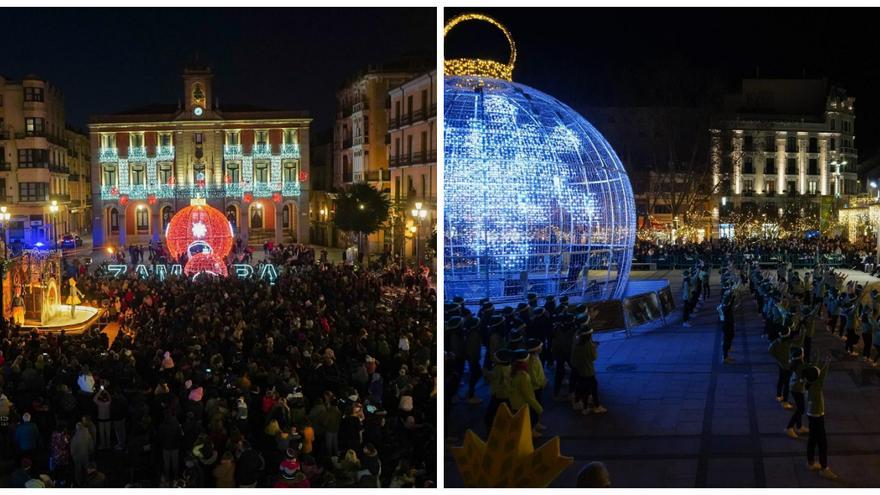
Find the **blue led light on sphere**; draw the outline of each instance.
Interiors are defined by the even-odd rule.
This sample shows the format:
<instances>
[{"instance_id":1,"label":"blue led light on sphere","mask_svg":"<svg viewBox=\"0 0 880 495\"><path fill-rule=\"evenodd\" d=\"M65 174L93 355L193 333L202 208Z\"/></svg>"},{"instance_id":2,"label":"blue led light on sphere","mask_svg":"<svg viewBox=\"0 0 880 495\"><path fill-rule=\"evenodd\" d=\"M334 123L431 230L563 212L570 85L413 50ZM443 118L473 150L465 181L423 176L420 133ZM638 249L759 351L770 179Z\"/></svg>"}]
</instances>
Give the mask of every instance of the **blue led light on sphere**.
<instances>
[{"instance_id":1,"label":"blue led light on sphere","mask_svg":"<svg viewBox=\"0 0 880 495\"><path fill-rule=\"evenodd\" d=\"M572 299L597 300L622 298L628 281L635 238L635 207L630 181L617 155L601 134L578 113L551 96L524 85L485 75L447 75L444 86L444 258L445 298L461 296L471 303L487 296L494 301L523 300L529 292L544 295L569 295Z\"/></svg>"}]
</instances>

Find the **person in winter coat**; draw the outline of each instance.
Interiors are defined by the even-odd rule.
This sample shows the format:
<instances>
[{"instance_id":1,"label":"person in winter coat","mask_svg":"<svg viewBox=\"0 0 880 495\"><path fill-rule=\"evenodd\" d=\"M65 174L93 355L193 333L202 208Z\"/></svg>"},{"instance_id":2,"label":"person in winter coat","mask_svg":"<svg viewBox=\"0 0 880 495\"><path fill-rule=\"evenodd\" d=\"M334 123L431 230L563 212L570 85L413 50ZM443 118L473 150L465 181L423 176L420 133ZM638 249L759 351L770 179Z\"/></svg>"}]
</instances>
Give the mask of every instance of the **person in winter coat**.
<instances>
[{"instance_id":1,"label":"person in winter coat","mask_svg":"<svg viewBox=\"0 0 880 495\"><path fill-rule=\"evenodd\" d=\"M235 477L235 467L234 456L230 451L223 454L223 455L219 463L214 468L212 472L215 482L215 486L218 488L236 488Z\"/></svg>"},{"instance_id":2,"label":"person in winter coat","mask_svg":"<svg viewBox=\"0 0 880 495\"><path fill-rule=\"evenodd\" d=\"M31 421L31 415L25 412L22 416L22 421L15 430L15 441L20 457L32 457L39 447L40 441L40 433L36 424Z\"/></svg>"},{"instance_id":3,"label":"person in winter coat","mask_svg":"<svg viewBox=\"0 0 880 495\"><path fill-rule=\"evenodd\" d=\"M97 409L98 435L98 450L106 450L112 448L113 437L111 415L111 404L112 402L110 393L101 385L97 394L93 397L93 401L96 405Z\"/></svg>"},{"instance_id":4,"label":"person in winter coat","mask_svg":"<svg viewBox=\"0 0 880 495\"><path fill-rule=\"evenodd\" d=\"M176 479L179 472L180 460L179 455L183 433L182 426L173 414L166 412L165 419L159 426L158 431L159 443L162 449L162 454L163 472L167 479Z\"/></svg>"},{"instance_id":5,"label":"person in winter coat","mask_svg":"<svg viewBox=\"0 0 880 495\"><path fill-rule=\"evenodd\" d=\"M362 439L362 432L363 428L360 416L360 405L356 403L350 405L349 411L342 419L339 432L339 448L342 450L352 450L356 451L360 450Z\"/></svg>"},{"instance_id":6,"label":"person in winter coat","mask_svg":"<svg viewBox=\"0 0 880 495\"><path fill-rule=\"evenodd\" d=\"M255 488L265 468L265 461L263 457L257 450L253 449L249 443L245 442L243 447L243 451L239 456L235 466L235 477L239 488Z\"/></svg>"},{"instance_id":7,"label":"person in winter coat","mask_svg":"<svg viewBox=\"0 0 880 495\"><path fill-rule=\"evenodd\" d=\"M79 421L76 426L76 431L71 440L70 448L74 467L74 476L78 486L83 486L85 479L86 471L86 467L93 457L95 452L95 441L86 425Z\"/></svg>"},{"instance_id":8,"label":"person in winter coat","mask_svg":"<svg viewBox=\"0 0 880 495\"><path fill-rule=\"evenodd\" d=\"M517 349L512 352L512 375L510 393L510 403L514 413L525 407L529 408L533 437L539 437L543 435L534 428L543 412L543 408L534 395L534 388L528 372L528 366L529 354L526 349Z\"/></svg>"},{"instance_id":9,"label":"person in winter coat","mask_svg":"<svg viewBox=\"0 0 880 495\"><path fill-rule=\"evenodd\" d=\"M803 375L806 382L807 412L809 424L809 434L807 446L807 453L808 467L811 471L818 472L820 476L827 479L834 480L839 477L828 467L827 453L828 449L825 427L825 415L824 384L830 367L831 359L830 353L826 357L822 367L808 366L803 370ZM814 453L818 447L819 463L815 463Z\"/></svg>"}]
</instances>

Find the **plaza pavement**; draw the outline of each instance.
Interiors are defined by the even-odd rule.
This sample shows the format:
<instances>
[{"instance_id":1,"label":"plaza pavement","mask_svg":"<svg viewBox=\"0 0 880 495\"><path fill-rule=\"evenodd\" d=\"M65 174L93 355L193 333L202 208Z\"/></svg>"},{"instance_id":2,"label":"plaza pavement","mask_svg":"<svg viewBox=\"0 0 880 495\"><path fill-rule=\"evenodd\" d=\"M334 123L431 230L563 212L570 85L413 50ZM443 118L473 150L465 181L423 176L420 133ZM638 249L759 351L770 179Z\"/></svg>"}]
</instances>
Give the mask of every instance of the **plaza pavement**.
<instances>
[{"instance_id":1,"label":"plaza pavement","mask_svg":"<svg viewBox=\"0 0 880 495\"><path fill-rule=\"evenodd\" d=\"M819 328L813 346L820 355L831 348L834 359L825 387L830 466L841 478L835 482L824 480L806 469L806 435L794 441L782 433L791 414L775 401L776 365L768 352L768 343L761 335L763 323L751 296L745 299L736 315L736 331L732 353L736 364L721 364L721 337L715 308L719 299L718 272L714 269L710 299L693 318L693 328L681 327L680 272L634 272L634 278L669 278L678 309L665 327L656 322L637 329L627 339L622 332L600 333L595 336L601 343L596 367L601 401L610 411L603 415L576 415L567 402L552 402L553 369L546 370L549 383L544 395L545 412L540 421L549 427L536 446L557 435L561 437L561 454L574 457L574 463L554 482L553 487L574 487L578 471L587 462L598 460L607 464L614 487L880 487L880 385L880 373L843 354L843 343ZM479 392L485 403L475 406L462 401L446 412L445 486L462 486L449 446L460 445L463 432L469 425L484 439L483 415L489 390L481 380ZM458 394L465 396L467 376Z\"/></svg>"}]
</instances>

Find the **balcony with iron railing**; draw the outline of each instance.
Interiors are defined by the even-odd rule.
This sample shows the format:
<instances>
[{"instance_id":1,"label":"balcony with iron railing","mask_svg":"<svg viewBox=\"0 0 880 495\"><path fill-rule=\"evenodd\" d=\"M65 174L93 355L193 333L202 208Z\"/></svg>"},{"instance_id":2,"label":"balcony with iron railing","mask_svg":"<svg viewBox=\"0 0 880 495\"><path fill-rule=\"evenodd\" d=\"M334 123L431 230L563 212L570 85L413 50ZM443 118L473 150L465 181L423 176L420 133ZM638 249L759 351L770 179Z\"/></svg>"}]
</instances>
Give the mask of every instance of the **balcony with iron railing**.
<instances>
[{"instance_id":1,"label":"balcony with iron railing","mask_svg":"<svg viewBox=\"0 0 880 495\"><path fill-rule=\"evenodd\" d=\"M99 153L99 162L114 162L118 161L118 152L117 148L113 147L114 148L100 148Z\"/></svg>"},{"instance_id":2,"label":"balcony with iron railing","mask_svg":"<svg viewBox=\"0 0 880 495\"><path fill-rule=\"evenodd\" d=\"M388 125L388 129L391 130L395 129L399 127L399 120L396 118L390 118L389 121Z\"/></svg>"},{"instance_id":3,"label":"balcony with iron railing","mask_svg":"<svg viewBox=\"0 0 880 495\"><path fill-rule=\"evenodd\" d=\"M12 139L12 135L14 135L9 131L4 131L0 130L0 140L8 140Z\"/></svg>"},{"instance_id":4,"label":"balcony with iron railing","mask_svg":"<svg viewBox=\"0 0 880 495\"><path fill-rule=\"evenodd\" d=\"M255 158L262 159L266 159L271 158L272 154L272 149L270 143L258 143L253 146L252 155Z\"/></svg>"},{"instance_id":5,"label":"balcony with iron railing","mask_svg":"<svg viewBox=\"0 0 880 495\"><path fill-rule=\"evenodd\" d=\"M286 197L295 197L301 193L301 186L299 182L294 181L285 183L273 182L243 182L223 184L209 184L205 185L193 184L161 184L145 185L141 184L117 186L113 185L101 185L101 200L118 201L122 195L132 199L146 199L152 196L158 199L186 199L198 196L205 197L217 197L240 198L247 194L251 194L256 198L271 198L277 191Z\"/></svg>"},{"instance_id":6,"label":"balcony with iron railing","mask_svg":"<svg viewBox=\"0 0 880 495\"><path fill-rule=\"evenodd\" d=\"M33 131L19 132L15 134L16 139L37 138L47 138L47 134L44 129L40 131Z\"/></svg>"},{"instance_id":7,"label":"balcony with iron railing","mask_svg":"<svg viewBox=\"0 0 880 495\"><path fill-rule=\"evenodd\" d=\"M369 110L369 104L367 100L366 100L356 103L352 106L352 113L356 113L361 112L367 110Z\"/></svg>"},{"instance_id":8,"label":"balcony with iron railing","mask_svg":"<svg viewBox=\"0 0 880 495\"><path fill-rule=\"evenodd\" d=\"M418 109L413 112L412 117L412 122L415 123L424 120L425 116L425 112L424 109Z\"/></svg>"},{"instance_id":9,"label":"balcony with iron railing","mask_svg":"<svg viewBox=\"0 0 880 495\"><path fill-rule=\"evenodd\" d=\"M286 143L281 146L280 152L282 159L301 159L300 145L296 143Z\"/></svg>"},{"instance_id":10,"label":"balcony with iron railing","mask_svg":"<svg viewBox=\"0 0 880 495\"><path fill-rule=\"evenodd\" d=\"M378 170L366 171L364 174L364 178L366 182L386 182L391 180L391 171L382 169L383 170Z\"/></svg>"},{"instance_id":11,"label":"balcony with iron railing","mask_svg":"<svg viewBox=\"0 0 880 495\"><path fill-rule=\"evenodd\" d=\"M50 164L48 168L51 173L69 174L71 169L67 166L61 165L56 165Z\"/></svg>"},{"instance_id":12,"label":"balcony with iron railing","mask_svg":"<svg viewBox=\"0 0 880 495\"><path fill-rule=\"evenodd\" d=\"M49 142L56 145L66 147L68 143L67 140L62 137L54 136L50 134L47 134L46 137Z\"/></svg>"},{"instance_id":13,"label":"balcony with iron railing","mask_svg":"<svg viewBox=\"0 0 880 495\"><path fill-rule=\"evenodd\" d=\"M80 174L70 174L68 178L68 181L74 182L78 182L80 178Z\"/></svg>"},{"instance_id":14,"label":"balcony with iron railing","mask_svg":"<svg viewBox=\"0 0 880 495\"><path fill-rule=\"evenodd\" d=\"M130 147L128 150L127 160L131 162L139 162L148 160L147 159L146 147Z\"/></svg>"},{"instance_id":15,"label":"balcony with iron railing","mask_svg":"<svg viewBox=\"0 0 880 495\"><path fill-rule=\"evenodd\" d=\"M342 144L343 149L351 148L352 146L353 141L352 138L348 138L343 140L343 146Z\"/></svg>"},{"instance_id":16,"label":"balcony with iron railing","mask_svg":"<svg viewBox=\"0 0 880 495\"><path fill-rule=\"evenodd\" d=\"M353 145L364 145L369 144L369 136L367 135L360 135L362 136L357 136L353 138Z\"/></svg>"},{"instance_id":17,"label":"balcony with iron railing","mask_svg":"<svg viewBox=\"0 0 880 495\"><path fill-rule=\"evenodd\" d=\"M235 145L224 145L224 160L240 160L243 155L242 147L239 143Z\"/></svg>"},{"instance_id":18,"label":"balcony with iron railing","mask_svg":"<svg viewBox=\"0 0 880 495\"><path fill-rule=\"evenodd\" d=\"M412 112L411 112L401 116L400 121L400 125L402 126L409 125L412 121L413 116Z\"/></svg>"},{"instance_id":19,"label":"balcony with iron railing","mask_svg":"<svg viewBox=\"0 0 880 495\"><path fill-rule=\"evenodd\" d=\"M155 159L158 161L173 161L175 157L175 150L173 146L168 145L166 146L159 146L156 148Z\"/></svg>"}]
</instances>

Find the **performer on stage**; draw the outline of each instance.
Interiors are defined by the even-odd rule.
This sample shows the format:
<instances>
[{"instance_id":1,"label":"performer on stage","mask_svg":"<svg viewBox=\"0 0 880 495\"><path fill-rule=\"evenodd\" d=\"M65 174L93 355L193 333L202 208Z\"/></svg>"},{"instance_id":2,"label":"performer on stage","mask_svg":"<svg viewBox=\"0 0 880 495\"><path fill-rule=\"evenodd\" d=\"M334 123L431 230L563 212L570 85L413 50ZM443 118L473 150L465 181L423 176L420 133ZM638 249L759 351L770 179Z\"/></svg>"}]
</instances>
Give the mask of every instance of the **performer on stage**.
<instances>
[{"instance_id":1,"label":"performer on stage","mask_svg":"<svg viewBox=\"0 0 880 495\"><path fill-rule=\"evenodd\" d=\"M70 307L70 315L72 319L75 316L76 306L80 304L81 302L80 296L83 296L83 293L76 287L76 283L75 279L71 277L69 280L69 287L70 285L69 294L66 302Z\"/></svg>"},{"instance_id":2,"label":"performer on stage","mask_svg":"<svg viewBox=\"0 0 880 495\"><path fill-rule=\"evenodd\" d=\"M25 302L22 296L22 290L21 286L16 286L12 300L12 308L13 320L16 325L23 325L25 320Z\"/></svg>"}]
</instances>

